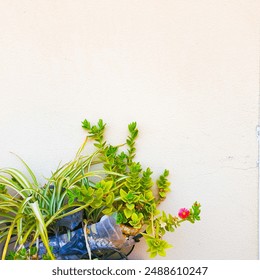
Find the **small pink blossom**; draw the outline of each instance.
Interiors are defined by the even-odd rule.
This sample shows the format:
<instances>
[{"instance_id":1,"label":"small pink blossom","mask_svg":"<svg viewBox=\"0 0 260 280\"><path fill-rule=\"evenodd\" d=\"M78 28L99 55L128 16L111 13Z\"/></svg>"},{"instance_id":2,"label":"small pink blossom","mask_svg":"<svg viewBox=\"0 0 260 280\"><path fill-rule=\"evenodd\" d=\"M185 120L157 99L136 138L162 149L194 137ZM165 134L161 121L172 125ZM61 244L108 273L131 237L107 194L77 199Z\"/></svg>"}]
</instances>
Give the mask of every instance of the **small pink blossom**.
<instances>
[{"instance_id":1,"label":"small pink blossom","mask_svg":"<svg viewBox=\"0 0 260 280\"><path fill-rule=\"evenodd\" d=\"M185 208L181 208L178 213L178 215L181 219L185 219L189 216L190 212L189 210Z\"/></svg>"}]
</instances>

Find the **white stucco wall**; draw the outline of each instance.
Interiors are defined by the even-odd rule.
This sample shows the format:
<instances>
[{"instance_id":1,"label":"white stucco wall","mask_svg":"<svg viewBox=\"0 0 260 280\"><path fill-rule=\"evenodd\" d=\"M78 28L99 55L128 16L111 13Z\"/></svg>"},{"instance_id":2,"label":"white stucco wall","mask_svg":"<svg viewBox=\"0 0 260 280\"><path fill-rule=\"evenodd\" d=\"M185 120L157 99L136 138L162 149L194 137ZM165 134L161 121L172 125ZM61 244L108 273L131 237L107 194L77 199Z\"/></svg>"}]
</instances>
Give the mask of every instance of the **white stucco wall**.
<instances>
[{"instance_id":1,"label":"white stucco wall","mask_svg":"<svg viewBox=\"0 0 260 280\"><path fill-rule=\"evenodd\" d=\"M167 235L167 240L175 246L168 251L167 259L257 259L258 250L257 229L258 209L257 152L256 129L258 114L258 27L259 0L229 1L194 0L104 1L65 0L47 1L12 0L14 1L0 1L0 95L1 99L0 120L0 167L22 167L10 151L20 155L43 181L60 163L71 159L82 142L85 134L81 127L81 121L85 118L95 121L102 117L108 125L107 136L114 144L125 140L128 122L137 121L140 133L137 145L138 160L153 169L155 178L167 167L171 172L172 192L162 206L165 211L176 213L180 207L188 207L197 199L202 205L202 221L194 225L185 224L172 235ZM146 246L141 242L130 258L134 259L147 259Z\"/></svg>"}]
</instances>

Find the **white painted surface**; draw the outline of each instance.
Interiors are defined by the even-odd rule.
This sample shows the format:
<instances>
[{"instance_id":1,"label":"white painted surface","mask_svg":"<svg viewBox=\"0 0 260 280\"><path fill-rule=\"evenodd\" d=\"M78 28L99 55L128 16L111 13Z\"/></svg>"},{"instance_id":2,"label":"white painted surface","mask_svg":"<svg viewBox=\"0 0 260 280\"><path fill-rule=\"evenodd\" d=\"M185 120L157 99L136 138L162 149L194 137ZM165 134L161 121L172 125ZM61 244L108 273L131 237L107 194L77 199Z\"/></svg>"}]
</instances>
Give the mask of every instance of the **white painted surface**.
<instances>
[{"instance_id":1,"label":"white painted surface","mask_svg":"<svg viewBox=\"0 0 260 280\"><path fill-rule=\"evenodd\" d=\"M127 124L134 120L139 123L138 158L144 165L152 168L156 177L165 167L171 171L172 191L162 207L166 211L176 213L180 207L189 207L196 199L202 203L202 221L194 225L187 224L166 238L175 246L167 254L167 259L256 259L258 255L257 214L258 181L257 177L257 143L256 136L258 92L258 25L259 1L210 1L173 1L96 1L70 0L43 1L16 0L0 2L0 95L1 99L0 122L1 135L0 142L0 166L22 167L8 151L12 151L23 157L43 181L58 164L71 159L84 138L80 123L86 117L93 121L103 118L108 124L107 136L114 144L125 140ZM142 241L130 258L136 259L147 259L146 248Z\"/></svg>"}]
</instances>

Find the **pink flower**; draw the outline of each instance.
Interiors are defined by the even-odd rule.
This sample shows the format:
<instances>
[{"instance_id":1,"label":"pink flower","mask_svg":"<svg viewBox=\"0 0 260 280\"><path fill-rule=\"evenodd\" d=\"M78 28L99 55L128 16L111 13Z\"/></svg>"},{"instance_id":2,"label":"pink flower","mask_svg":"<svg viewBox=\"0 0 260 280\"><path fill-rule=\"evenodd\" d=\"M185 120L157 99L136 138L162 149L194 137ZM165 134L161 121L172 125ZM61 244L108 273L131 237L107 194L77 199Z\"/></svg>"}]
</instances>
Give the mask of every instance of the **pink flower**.
<instances>
[{"instance_id":1,"label":"pink flower","mask_svg":"<svg viewBox=\"0 0 260 280\"><path fill-rule=\"evenodd\" d=\"M185 208L181 208L178 213L178 215L181 219L185 219L189 216L190 212L189 210Z\"/></svg>"}]
</instances>

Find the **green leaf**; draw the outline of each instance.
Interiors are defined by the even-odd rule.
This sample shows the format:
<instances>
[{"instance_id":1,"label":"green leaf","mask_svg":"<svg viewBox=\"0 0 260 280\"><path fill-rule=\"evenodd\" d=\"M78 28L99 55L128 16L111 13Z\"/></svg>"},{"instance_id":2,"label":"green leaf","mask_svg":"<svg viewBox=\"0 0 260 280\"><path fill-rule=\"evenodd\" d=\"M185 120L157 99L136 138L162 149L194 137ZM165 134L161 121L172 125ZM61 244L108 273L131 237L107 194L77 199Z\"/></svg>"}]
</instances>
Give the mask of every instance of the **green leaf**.
<instances>
[{"instance_id":1,"label":"green leaf","mask_svg":"<svg viewBox=\"0 0 260 280\"><path fill-rule=\"evenodd\" d=\"M105 209L101 212L106 215L110 215L113 211L113 207L110 207Z\"/></svg>"},{"instance_id":2,"label":"green leaf","mask_svg":"<svg viewBox=\"0 0 260 280\"><path fill-rule=\"evenodd\" d=\"M91 128L91 126L90 122L85 119L82 123L82 127L88 130L92 129Z\"/></svg>"},{"instance_id":3,"label":"green leaf","mask_svg":"<svg viewBox=\"0 0 260 280\"><path fill-rule=\"evenodd\" d=\"M160 197L165 198L166 197L166 193L164 192L159 192Z\"/></svg>"},{"instance_id":4,"label":"green leaf","mask_svg":"<svg viewBox=\"0 0 260 280\"><path fill-rule=\"evenodd\" d=\"M103 204L103 203L102 199L94 199L96 200L92 200L94 201L90 203L90 206L95 209L96 209L100 208Z\"/></svg>"},{"instance_id":5,"label":"green leaf","mask_svg":"<svg viewBox=\"0 0 260 280\"><path fill-rule=\"evenodd\" d=\"M153 231L152 226L152 224L149 224L146 228L146 232L148 235L152 235Z\"/></svg>"},{"instance_id":6,"label":"green leaf","mask_svg":"<svg viewBox=\"0 0 260 280\"><path fill-rule=\"evenodd\" d=\"M94 193L94 195L95 199L99 200L100 199L103 197L103 190L100 188L101 189L97 189Z\"/></svg>"},{"instance_id":7,"label":"green leaf","mask_svg":"<svg viewBox=\"0 0 260 280\"><path fill-rule=\"evenodd\" d=\"M37 186L39 185L37 181L36 177L31 169L23 159L14 153L13 153L18 159L19 157L19 160L23 163L30 175L33 180L33 181L36 187Z\"/></svg>"},{"instance_id":8,"label":"green leaf","mask_svg":"<svg viewBox=\"0 0 260 280\"><path fill-rule=\"evenodd\" d=\"M103 129L105 125L103 124L103 120L101 119L99 119L98 123L99 129Z\"/></svg>"},{"instance_id":9,"label":"green leaf","mask_svg":"<svg viewBox=\"0 0 260 280\"><path fill-rule=\"evenodd\" d=\"M135 204L130 204L126 203L126 207L130 210L133 210L135 208Z\"/></svg>"},{"instance_id":10,"label":"green leaf","mask_svg":"<svg viewBox=\"0 0 260 280\"><path fill-rule=\"evenodd\" d=\"M122 189L120 189L120 196L123 200L127 195L127 193Z\"/></svg>"},{"instance_id":11,"label":"green leaf","mask_svg":"<svg viewBox=\"0 0 260 280\"><path fill-rule=\"evenodd\" d=\"M116 223L118 224L122 224L127 222L127 220L123 213L121 212L117 212L116 217Z\"/></svg>"},{"instance_id":12,"label":"green leaf","mask_svg":"<svg viewBox=\"0 0 260 280\"><path fill-rule=\"evenodd\" d=\"M38 247L34 246L30 248L30 254L31 256L36 254L37 252L37 248Z\"/></svg>"},{"instance_id":13,"label":"green leaf","mask_svg":"<svg viewBox=\"0 0 260 280\"><path fill-rule=\"evenodd\" d=\"M55 258L51 251L49 244L47 229L44 219L39 208L38 202L37 201L35 202L30 204L31 207L34 213L36 220L36 224L40 235L46 249L48 254L49 254L50 258L54 260Z\"/></svg>"},{"instance_id":14,"label":"green leaf","mask_svg":"<svg viewBox=\"0 0 260 280\"><path fill-rule=\"evenodd\" d=\"M131 217L132 213L132 210L131 210L127 208L125 210L124 208L124 213L127 219ZM135 213L134 212L134 214L135 214Z\"/></svg>"},{"instance_id":15,"label":"green leaf","mask_svg":"<svg viewBox=\"0 0 260 280\"><path fill-rule=\"evenodd\" d=\"M7 193L7 189L6 189L5 185L0 184L0 194L6 194Z\"/></svg>"},{"instance_id":16,"label":"green leaf","mask_svg":"<svg viewBox=\"0 0 260 280\"><path fill-rule=\"evenodd\" d=\"M150 253L149 257L152 258L156 257L157 253L158 252L154 251Z\"/></svg>"},{"instance_id":17,"label":"green leaf","mask_svg":"<svg viewBox=\"0 0 260 280\"><path fill-rule=\"evenodd\" d=\"M133 213L131 217L132 220L134 221L138 221L139 219L137 214L135 213Z\"/></svg>"},{"instance_id":18,"label":"green leaf","mask_svg":"<svg viewBox=\"0 0 260 280\"><path fill-rule=\"evenodd\" d=\"M17 215L10 226L7 237L6 236L6 241L3 249L2 256L2 260L4 260L6 256L8 248L9 243L11 238L13 234L14 229L17 221L23 217L23 214L19 213Z\"/></svg>"},{"instance_id":19,"label":"green leaf","mask_svg":"<svg viewBox=\"0 0 260 280\"><path fill-rule=\"evenodd\" d=\"M158 254L163 257L167 256L166 255L166 251L163 249L159 250L158 249Z\"/></svg>"},{"instance_id":20,"label":"green leaf","mask_svg":"<svg viewBox=\"0 0 260 280\"><path fill-rule=\"evenodd\" d=\"M164 240L163 240L160 238L152 236L147 234L143 234L143 235L148 246L148 248L147 252L151 252L150 256L154 257L158 254L161 256L165 256L166 254L165 250L172 247L169 243Z\"/></svg>"},{"instance_id":21,"label":"green leaf","mask_svg":"<svg viewBox=\"0 0 260 280\"><path fill-rule=\"evenodd\" d=\"M128 127L129 131L131 132L135 131L137 124L136 122L133 122L129 124Z\"/></svg>"},{"instance_id":22,"label":"green leaf","mask_svg":"<svg viewBox=\"0 0 260 280\"><path fill-rule=\"evenodd\" d=\"M113 203L114 199L114 193L113 192L109 194L106 198L106 205L109 205Z\"/></svg>"},{"instance_id":23,"label":"green leaf","mask_svg":"<svg viewBox=\"0 0 260 280\"><path fill-rule=\"evenodd\" d=\"M151 191L146 191L144 194L145 201L146 199L148 202L153 200L154 198L153 192Z\"/></svg>"}]
</instances>

